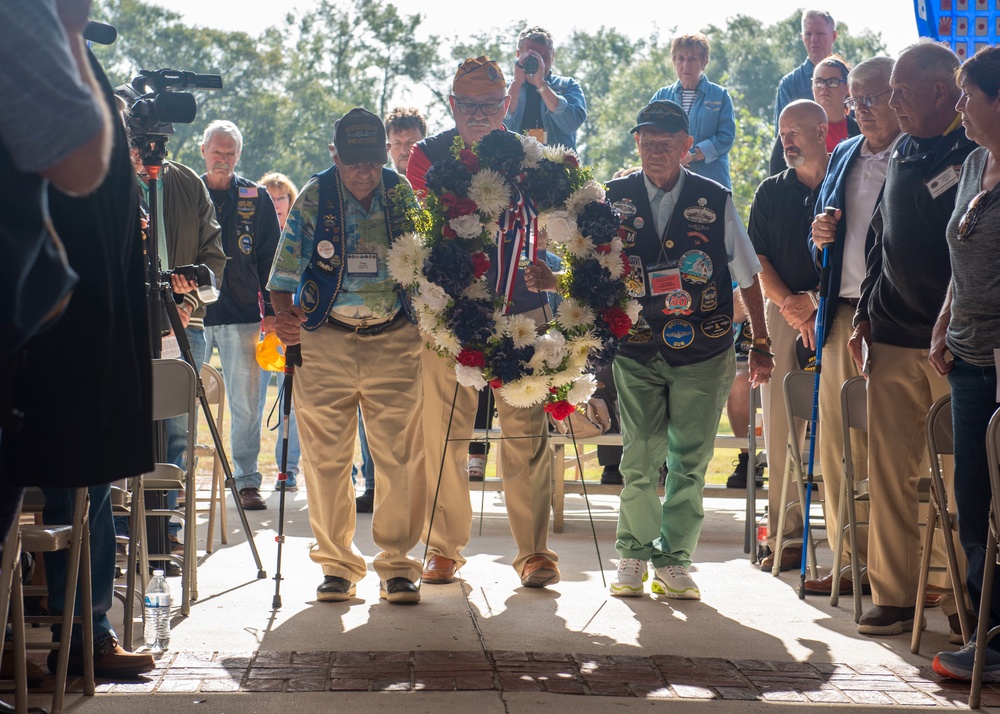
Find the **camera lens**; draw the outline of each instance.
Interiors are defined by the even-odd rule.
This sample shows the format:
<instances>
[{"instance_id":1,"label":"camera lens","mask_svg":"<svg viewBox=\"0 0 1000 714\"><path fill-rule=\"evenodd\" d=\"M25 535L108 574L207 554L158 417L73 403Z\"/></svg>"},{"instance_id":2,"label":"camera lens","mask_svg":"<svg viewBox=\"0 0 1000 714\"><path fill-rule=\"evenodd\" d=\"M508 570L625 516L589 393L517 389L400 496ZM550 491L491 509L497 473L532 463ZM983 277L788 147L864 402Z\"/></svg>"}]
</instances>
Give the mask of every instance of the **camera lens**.
<instances>
[{"instance_id":1,"label":"camera lens","mask_svg":"<svg viewBox=\"0 0 1000 714\"><path fill-rule=\"evenodd\" d=\"M522 68L525 73L531 75L538 71L539 67L539 62L537 58L529 55L522 60L521 65Z\"/></svg>"}]
</instances>

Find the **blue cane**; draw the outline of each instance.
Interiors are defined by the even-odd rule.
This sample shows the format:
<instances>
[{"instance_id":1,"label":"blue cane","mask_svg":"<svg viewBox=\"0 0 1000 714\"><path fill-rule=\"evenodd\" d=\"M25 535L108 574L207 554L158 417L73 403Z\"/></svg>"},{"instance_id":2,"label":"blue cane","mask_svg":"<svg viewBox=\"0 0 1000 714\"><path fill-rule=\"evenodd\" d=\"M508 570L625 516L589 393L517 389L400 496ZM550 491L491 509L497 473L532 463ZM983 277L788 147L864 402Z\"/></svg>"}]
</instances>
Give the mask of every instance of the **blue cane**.
<instances>
[{"instance_id":1,"label":"blue cane","mask_svg":"<svg viewBox=\"0 0 1000 714\"><path fill-rule=\"evenodd\" d=\"M799 598L804 600L809 538L811 499L814 481L815 450L817 434L819 391L820 387L822 350L825 333L825 309L828 291L830 272L830 256L829 243L822 249L819 296L815 326L816 347L815 356L814 388L811 415L807 483L805 491L804 524L800 570L800 581ZM838 209L828 206L823 212L832 217ZM838 587L838 583L834 582L833 587Z\"/></svg>"}]
</instances>

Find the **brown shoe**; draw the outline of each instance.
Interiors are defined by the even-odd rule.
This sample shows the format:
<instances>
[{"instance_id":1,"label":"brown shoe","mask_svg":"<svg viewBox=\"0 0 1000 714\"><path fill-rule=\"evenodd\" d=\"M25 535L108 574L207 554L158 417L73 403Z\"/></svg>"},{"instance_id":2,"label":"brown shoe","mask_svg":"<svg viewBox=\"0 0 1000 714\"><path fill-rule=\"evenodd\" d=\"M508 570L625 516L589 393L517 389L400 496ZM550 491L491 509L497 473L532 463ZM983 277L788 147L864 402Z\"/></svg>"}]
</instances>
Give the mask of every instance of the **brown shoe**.
<instances>
[{"instance_id":1,"label":"brown shoe","mask_svg":"<svg viewBox=\"0 0 1000 714\"><path fill-rule=\"evenodd\" d=\"M168 540L170 544L170 554L184 556L184 546L175 534L169 532L168 536Z\"/></svg>"},{"instance_id":2,"label":"brown shoe","mask_svg":"<svg viewBox=\"0 0 1000 714\"><path fill-rule=\"evenodd\" d=\"M809 595L831 595L833 584L834 576L832 573L817 580L805 580L805 593ZM853 592L853 585L851 580L847 578L840 578L839 583L839 595L845 595ZM870 587L866 584L862 584L862 594L870 594Z\"/></svg>"},{"instance_id":3,"label":"brown shoe","mask_svg":"<svg viewBox=\"0 0 1000 714\"><path fill-rule=\"evenodd\" d=\"M152 654L134 653L129 652L122 647L117 639L112 637L105 640L95 646L94 661L95 677L115 681L135 678L139 675L151 671L155 668L155 661ZM71 647L69 656L68 673L74 676L82 676L84 666L82 653L79 647ZM54 650L48 656L47 663L49 670L54 673L56 668L58 651Z\"/></svg>"},{"instance_id":4,"label":"brown shoe","mask_svg":"<svg viewBox=\"0 0 1000 714\"><path fill-rule=\"evenodd\" d=\"M783 548L779 570L785 572L799 568L801 564L801 552L796 549ZM769 572L773 569L774 561L774 554L772 553L761 561L760 565L760 569L765 572Z\"/></svg>"},{"instance_id":5,"label":"brown shoe","mask_svg":"<svg viewBox=\"0 0 1000 714\"><path fill-rule=\"evenodd\" d=\"M520 574L522 586L539 588L558 583L560 579L558 567L553 561L544 556L537 555L530 557L525 563Z\"/></svg>"},{"instance_id":6,"label":"brown shoe","mask_svg":"<svg viewBox=\"0 0 1000 714\"><path fill-rule=\"evenodd\" d=\"M29 660L25 661L27 686L31 688L39 687L44 682L45 674L41 667ZM0 661L0 680L12 681L15 677L14 658L8 651Z\"/></svg>"},{"instance_id":7,"label":"brown shoe","mask_svg":"<svg viewBox=\"0 0 1000 714\"><path fill-rule=\"evenodd\" d=\"M240 490L239 493L241 504L244 510L266 510L266 505L261 496L258 488L249 487Z\"/></svg>"},{"instance_id":8,"label":"brown shoe","mask_svg":"<svg viewBox=\"0 0 1000 714\"><path fill-rule=\"evenodd\" d=\"M930 592L925 594L924 600L924 604L925 608L931 608L940 607L942 600L942 595Z\"/></svg>"},{"instance_id":9,"label":"brown shoe","mask_svg":"<svg viewBox=\"0 0 1000 714\"><path fill-rule=\"evenodd\" d=\"M422 572L421 582L427 584L444 584L451 583L454 579L458 568L455 560L436 554L431 556Z\"/></svg>"}]
</instances>

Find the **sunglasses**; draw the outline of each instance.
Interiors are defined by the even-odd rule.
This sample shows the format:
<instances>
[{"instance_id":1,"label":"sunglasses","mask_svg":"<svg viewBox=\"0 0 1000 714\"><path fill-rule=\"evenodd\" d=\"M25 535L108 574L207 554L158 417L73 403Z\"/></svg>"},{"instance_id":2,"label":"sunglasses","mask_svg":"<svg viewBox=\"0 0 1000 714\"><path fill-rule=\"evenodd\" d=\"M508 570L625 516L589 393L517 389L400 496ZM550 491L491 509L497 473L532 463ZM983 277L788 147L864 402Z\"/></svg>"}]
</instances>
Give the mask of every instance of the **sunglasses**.
<instances>
[{"instance_id":1,"label":"sunglasses","mask_svg":"<svg viewBox=\"0 0 1000 714\"><path fill-rule=\"evenodd\" d=\"M979 220L990 204L991 192L987 190L984 190L979 193L969 202L967 210L963 215L959 223L957 236L960 243L966 242L976 226Z\"/></svg>"}]
</instances>

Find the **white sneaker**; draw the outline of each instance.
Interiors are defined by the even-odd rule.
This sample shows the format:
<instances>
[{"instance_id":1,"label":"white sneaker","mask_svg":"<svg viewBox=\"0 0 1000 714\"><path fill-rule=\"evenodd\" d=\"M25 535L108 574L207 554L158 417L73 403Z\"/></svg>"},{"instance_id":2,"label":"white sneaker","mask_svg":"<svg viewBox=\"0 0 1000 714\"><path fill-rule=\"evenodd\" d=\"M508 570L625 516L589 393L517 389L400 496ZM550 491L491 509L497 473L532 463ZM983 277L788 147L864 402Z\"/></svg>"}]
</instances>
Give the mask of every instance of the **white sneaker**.
<instances>
[{"instance_id":1,"label":"white sneaker","mask_svg":"<svg viewBox=\"0 0 1000 714\"><path fill-rule=\"evenodd\" d=\"M646 561L628 558L622 558L619 563L616 574L610 585L610 594L619 597L640 597L643 593L643 584L648 578L647 566Z\"/></svg>"},{"instance_id":2,"label":"white sneaker","mask_svg":"<svg viewBox=\"0 0 1000 714\"><path fill-rule=\"evenodd\" d=\"M654 568L655 576L651 588L653 593L660 594L670 598L679 599L700 600L700 590L684 567L678 566L667 566L660 568Z\"/></svg>"},{"instance_id":3,"label":"white sneaker","mask_svg":"<svg viewBox=\"0 0 1000 714\"><path fill-rule=\"evenodd\" d=\"M467 469L470 481L477 482L482 482L484 479L486 463L485 458L478 457L469 455Z\"/></svg>"}]
</instances>

